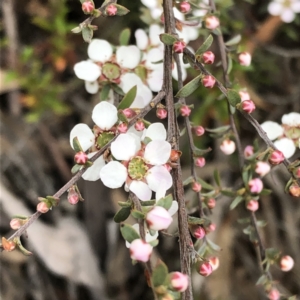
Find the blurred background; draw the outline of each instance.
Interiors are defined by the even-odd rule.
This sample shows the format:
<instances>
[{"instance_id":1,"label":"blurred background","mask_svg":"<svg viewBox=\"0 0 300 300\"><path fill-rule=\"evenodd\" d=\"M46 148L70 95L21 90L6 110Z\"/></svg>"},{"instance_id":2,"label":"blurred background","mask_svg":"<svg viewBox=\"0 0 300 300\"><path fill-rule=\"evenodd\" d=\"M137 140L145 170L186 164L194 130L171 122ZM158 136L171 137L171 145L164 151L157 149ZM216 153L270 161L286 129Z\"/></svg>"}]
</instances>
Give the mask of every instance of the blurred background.
<instances>
[{"instance_id":1,"label":"blurred background","mask_svg":"<svg viewBox=\"0 0 300 300\"><path fill-rule=\"evenodd\" d=\"M25 0L21 1L3 0L1 5L0 42L1 50L0 67L1 150L0 235L8 237L13 233L9 226L10 219L15 214L30 215L34 212L40 196L52 195L70 179L74 153L69 144L69 134L74 125L81 123L92 125L91 114L93 108L100 100L99 95L90 95L85 91L84 83L75 76L73 67L76 62L87 59L87 45L80 36L69 32L86 18L78 1ZM120 300L153 299L145 278L143 268L138 264L133 266L123 239L120 235L119 226L111 220L118 209L117 201L126 201L126 194L122 189L112 191L105 188L100 181L95 182L79 181L79 187L85 201L71 207L64 194L58 207L38 219L28 230L28 237L22 237L23 244L35 254L27 258L18 251L0 253L0 298L4 300ZM221 22L226 39L238 34L242 35L245 49L250 48L253 55L253 65L245 70L234 62L231 79L234 84L247 89L257 107L254 116L260 124L267 120L280 122L282 114L300 111L300 14L292 24L274 23L268 24L267 1L216 0L221 10ZM240 205L233 211L229 210L231 199L223 196L217 199L217 205L210 217L217 226L217 230L210 234L212 240L222 248L219 253L220 267L209 277L204 279L197 274L193 275L195 299L208 300L242 300L266 299L262 287L254 285L260 276L255 248L243 231L245 226L236 220L250 216L244 206ZM284 186L290 176L283 166L279 166L263 179L266 187L272 189L273 193L262 197L257 215L259 220L265 220L267 224L261 231L263 243L267 248L273 247L294 258L296 266L290 273L282 273L278 267L271 267L273 278L282 284L281 290L294 295L300 293L300 209L299 200L284 193ZM207 155L207 164L199 173L199 177L213 184L213 170L219 169L224 186L241 188L237 154L227 157L219 151L220 141L206 135L196 139L197 146L201 148L213 147L213 151ZM200 87L187 101L195 105L191 120L196 124L211 128L229 124L226 102L220 98L220 93L217 89L209 90ZM133 32L138 28L147 28L145 8L139 1L122 0L117 2L127 7L131 12L124 17L98 18L92 23L99 26L93 37L107 40L117 46L120 32L127 27ZM178 242L177 238L161 236L160 243L155 252L155 257L161 257L172 271L180 269ZM237 114L237 122L243 147L252 143L258 137L249 123ZM182 161L185 178L189 176L189 153L185 135L181 142L183 154ZM217 64L210 69L216 77L222 80L221 67ZM195 50L202 44L204 35L199 28L201 37L190 44ZM255 40L260 34L266 36L264 43L256 45ZM194 194L187 188L186 201L193 201ZM211 49L220 61L217 45L213 44ZM187 83L198 72L190 69ZM157 121L153 112L149 116L149 121ZM176 218L170 231L176 232ZM136 44L133 33L129 43ZM98 8L103 3L96 0L95 4ZM265 150L264 144L258 139L260 147ZM294 157L299 159L299 148Z\"/></svg>"}]
</instances>

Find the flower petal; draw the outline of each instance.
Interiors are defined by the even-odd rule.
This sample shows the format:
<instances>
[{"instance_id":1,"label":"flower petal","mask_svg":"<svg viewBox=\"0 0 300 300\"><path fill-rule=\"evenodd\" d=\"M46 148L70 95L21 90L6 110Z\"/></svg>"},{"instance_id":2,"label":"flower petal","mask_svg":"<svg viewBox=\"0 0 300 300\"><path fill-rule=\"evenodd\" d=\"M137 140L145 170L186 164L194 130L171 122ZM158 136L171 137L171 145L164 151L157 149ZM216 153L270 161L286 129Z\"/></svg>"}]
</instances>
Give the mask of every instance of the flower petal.
<instances>
[{"instance_id":1,"label":"flower petal","mask_svg":"<svg viewBox=\"0 0 300 300\"><path fill-rule=\"evenodd\" d=\"M148 37L146 33L143 29L137 29L135 32L136 43L138 48L142 50L145 50L147 48L148 44Z\"/></svg>"},{"instance_id":2,"label":"flower petal","mask_svg":"<svg viewBox=\"0 0 300 300\"><path fill-rule=\"evenodd\" d=\"M150 88L153 92L157 92L161 90L163 81L163 70L162 68L158 68L153 71L147 76L147 82ZM163 65L161 64L160 64L161 66Z\"/></svg>"},{"instance_id":3,"label":"flower petal","mask_svg":"<svg viewBox=\"0 0 300 300\"><path fill-rule=\"evenodd\" d=\"M147 144L144 154L144 160L145 158L146 162L152 165L161 165L166 163L170 157L171 151L171 146L168 142L160 140L154 140Z\"/></svg>"},{"instance_id":4,"label":"flower petal","mask_svg":"<svg viewBox=\"0 0 300 300\"><path fill-rule=\"evenodd\" d=\"M92 118L95 124L101 128L103 130L107 130L111 129L118 119L118 114L117 110L115 106L105 101L102 101L94 107L92 114Z\"/></svg>"},{"instance_id":5,"label":"flower petal","mask_svg":"<svg viewBox=\"0 0 300 300\"><path fill-rule=\"evenodd\" d=\"M163 28L156 24L151 24L149 28L149 36L151 43L151 45L156 46L154 45L159 45L161 42L159 36L162 32L163 34Z\"/></svg>"},{"instance_id":6,"label":"flower petal","mask_svg":"<svg viewBox=\"0 0 300 300\"><path fill-rule=\"evenodd\" d=\"M133 73L127 73L123 75L122 75L120 79L120 86L124 92L125 93L127 93L132 87L136 85L139 86L143 84L141 79L140 78L140 77Z\"/></svg>"},{"instance_id":7,"label":"flower petal","mask_svg":"<svg viewBox=\"0 0 300 300\"><path fill-rule=\"evenodd\" d=\"M294 143L291 139L285 138L283 138L274 142L275 147L279 150L284 154L285 158L290 159L288 158L292 157L296 150L296 147Z\"/></svg>"},{"instance_id":8,"label":"flower petal","mask_svg":"<svg viewBox=\"0 0 300 300\"><path fill-rule=\"evenodd\" d=\"M142 181L138 181L134 180L135 181L132 181L129 188L131 192L133 192L139 199L143 201L147 201L151 199L152 193L152 192L146 183Z\"/></svg>"},{"instance_id":9,"label":"flower petal","mask_svg":"<svg viewBox=\"0 0 300 300\"><path fill-rule=\"evenodd\" d=\"M172 216L178 211L178 202L174 200L173 202L172 200L172 204L168 211L171 217Z\"/></svg>"},{"instance_id":10,"label":"flower petal","mask_svg":"<svg viewBox=\"0 0 300 300\"><path fill-rule=\"evenodd\" d=\"M166 188L166 190L170 188L172 185L172 178L170 174L165 167L161 166L154 166L149 170L147 175L146 176L146 180L150 189L156 192L160 189L162 185Z\"/></svg>"},{"instance_id":11,"label":"flower petal","mask_svg":"<svg viewBox=\"0 0 300 300\"><path fill-rule=\"evenodd\" d=\"M266 133L269 138L269 139L274 140L279 137L283 134L284 130L278 123L271 121L267 121L261 124L262 129L266 132Z\"/></svg>"},{"instance_id":12,"label":"flower petal","mask_svg":"<svg viewBox=\"0 0 300 300\"><path fill-rule=\"evenodd\" d=\"M156 63L157 62L162 60L163 58L163 51L159 48L154 48L150 50L149 50L148 54L147 52L146 60L145 64L147 68L151 69L149 70L154 70L158 68L161 68L161 65Z\"/></svg>"},{"instance_id":13,"label":"flower petal","mask_svg":"<svg viewBox=\"0 0 300 300\"><path fill-rule=\"evenodd\" d=\"M294 11L290 8L287 8L283 9L283 10L280 15L282 21L286 23L290 23L295 19L295 15Z\"/></svg>"},{"instance_id":14,"label":"flower petal","mask_svg":"<svg viewBox=\"0 0 300 300\"><path fill-rule=\"evenodd\" d=\"M84 180L93 181L100 179L100 175L99 175L102 168L103 167L105 166L105 162L102 155L94 161L92 166L88 168L82 176L82 177ZM91 152L93 153L89 153L87 157L91 158L98 152Z\"/></svg>"},{"instance_id":15,"label":"flower petal","mask_svg":"<svg viewBox=\"0 0 300 300\"><path fill-rule=\"evenodd\" d=\"M76 76L80 79L87 81L92 82L97 80L101 74L101 70L99 66L94 63L90 61L82 61L80 62L75 64L74 67L74 71Z\"/></svg>"},{"instance_id":16,"label":"flower petal","mask_svg":"<svg viewBox=\"0 0 300 300\"><path fill-rule=\"evenodd\" d=\"M270 2L268 6L268 11L271 15L278 16L281 14L283 7L284 6L280 3L276 2Z\"/></svg>"},{"instance_id":17,"label":"flower petal","mask_svg":"<svg viewBox=\"0 0 300 300\"><path fill-rule=\"evenodd\" d=\"M139 63L141 58L141 54L139 48L136 46L132 45L130 46L123 46L119 47L116 53L116 58L118 63L124 68L134 69Z\"/></svg>"},{"instance_id":18,"label":"flower petal","mask_svg":"<svg viewBox=\"0 0 300 300\"><path fill-rule=\"evenodd\" d=\"M152 141L154 140L158 140L165 141L167 136L167 133L165 128L163 124L159 122L155 123L152 123L148 128L145 133L145 137L149 137Z\"/></svg>"},{"instance_id":19,"label":"flower petal","mask_svg":"<svg viewBox=\"0 0 300 300\"><path fill-rule=\"evenodd\" d=\"M113 49L111 45L105 40L99 39L93 39L89 45L88 48L88 54L89 58L97 62L103 62L107 61L111 57L113 53Z\"/></svg>"},{"instance_id":20,"label":"flower petal","mask_svg":"<svg viewBox=\"0 0 300 300\"><path fill-rule=\"evenodd\" d=\"M101 169L100 174L100 178L105 186L106 186L113 189L121 187L124 183L127 177L127 170L125 166L120 163L116 161L111 161Z\"/></svg>"},{"instance_id":21,"label":"flower petal","mask_svg":"<svg viewBox=\"0 0 300 300\"><path fill-rule=\"evenodd\" d=\"M137 147L137 143L135 137L132 136L132 134L126 134L120 134L114 142L112 142L111 147L111 151L113 156L118 160L123 160L127 161L135 155L139 149Z\"/></svg>"},{"instance_id":22,"label":"flower petal","mask_svg":"<svg viewBox=\"0 0 300 300\"><path fill-rule=\"evenodd\" d=\"M172 75L175 80L178 80L178 78L177 65L175 62L174 67L172 71ZM182 79L183 81L185 80L187 76L187 72L183 65L181 64L182 75Z\"/></svg>"},{"instance_id":23,"label":"flower petal","mask_svg":"<svg viewBox=\"0 0 300 300\"><path fill-rule=\"evenodd\" d=\"M86 124L80 123L73 127L73 128L70 133L70 144L73 149L73 140L76 136L77 137L81 146L83 150L84 151L88 150L90 147L94 145L95 141L95 137L93 132Z\"/></svg>"},{"instance_id":24,"label":"flower petal","mask_svg":"<svg viewBox=\"0 0 300 300\"><path fill-rule=\"evenodd\" d=\"M300 126L300 114L295 112L291 112L291 113L283 115L281 120L282 124L287 125L293 127Z\"/></svg>"},{"instance_id":25,"label":"flower petal","mask_svg":"<svg viewBox=\"0 0 300 300\"><path fill-rule=\"evenodd\" d=\"M95 94L97 93L99 89L99 85L97 81L89 82L90 81L85 81L85 88L87 92L91 94Z\"/></svg>"}]
</instances>

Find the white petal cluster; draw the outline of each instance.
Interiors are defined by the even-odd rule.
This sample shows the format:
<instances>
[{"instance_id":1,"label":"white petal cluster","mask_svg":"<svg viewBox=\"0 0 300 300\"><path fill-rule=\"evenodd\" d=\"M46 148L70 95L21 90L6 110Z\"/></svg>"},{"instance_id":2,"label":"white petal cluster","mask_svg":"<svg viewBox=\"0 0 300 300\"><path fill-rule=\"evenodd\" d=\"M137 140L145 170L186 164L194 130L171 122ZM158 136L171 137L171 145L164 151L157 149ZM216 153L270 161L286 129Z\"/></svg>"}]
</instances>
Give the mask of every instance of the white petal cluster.
<instances>
[{"instance_id":1,"label":"white petal cluster","mask_svg":"<svg viewBox=\"0 0 300 300\"><path fill-rule=\"evenodd\" d=\"M276 16L280 16L281 20L286 23L290 23L291 22L295 19L295 15L296 13L300 13L300 0L274 0L268 4L268 12L272 15Z\"/></svg>"}]
</instances>

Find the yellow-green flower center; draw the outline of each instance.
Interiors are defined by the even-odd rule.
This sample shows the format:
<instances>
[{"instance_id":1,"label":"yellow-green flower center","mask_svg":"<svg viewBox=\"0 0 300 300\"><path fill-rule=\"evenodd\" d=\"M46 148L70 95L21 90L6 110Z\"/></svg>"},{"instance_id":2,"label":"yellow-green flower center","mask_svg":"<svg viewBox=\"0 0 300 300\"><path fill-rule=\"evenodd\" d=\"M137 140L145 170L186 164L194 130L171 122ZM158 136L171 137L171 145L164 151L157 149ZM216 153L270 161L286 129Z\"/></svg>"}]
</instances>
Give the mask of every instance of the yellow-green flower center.
<instances>
[{"instance_id":1,"label":"yellow-green flower center","mask_svg":"<svg viewBox=\"0 0 300 300\"><path fill-rule=\"evenodd\" d=\"M146 174L148 168L143 159L144 158L139 157L135 157L129 162L128 167L128 173L131 178L135 180L142 180Z\"/></svg>"},{"instance_id":2,"label":"yellow-green flower center","mask_svg":"<svg viewBox=\"0 0 300 300\"><path fill-rule=\"evenodd\" d=\"M108 62L103 65L102 70L103 75L109 80L119 79L117 78L119 78L121 74L119 66L113 63Z\"/></svg>"},{"instance_id":3,"label":"yellow-green flower center","mask_svg":"<svg viewBox=\"0 0 300 300\"><path fill-rule=\"evenodd\" d=\"M99 149L106 145L109 142L114 138L115 134L112 132L104 132L100 134L97 138L97 145Z\"/></svg>"}]
</instances>

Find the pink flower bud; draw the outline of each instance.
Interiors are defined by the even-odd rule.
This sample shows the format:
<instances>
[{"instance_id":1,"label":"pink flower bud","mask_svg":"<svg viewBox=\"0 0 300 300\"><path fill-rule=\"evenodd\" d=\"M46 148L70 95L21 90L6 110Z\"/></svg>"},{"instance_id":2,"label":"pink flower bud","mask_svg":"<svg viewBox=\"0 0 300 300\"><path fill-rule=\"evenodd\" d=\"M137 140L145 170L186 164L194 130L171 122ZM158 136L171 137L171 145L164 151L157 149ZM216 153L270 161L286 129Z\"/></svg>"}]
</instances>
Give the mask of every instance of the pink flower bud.
<instances>
[{"instance_id":1,"label":"pink flower bud","mask_svg":"<svg viewBox=\"0 0 300 300\"><path fill-rule=\"evenodd\" d=\"M21 221L19 220L21 219L15 218L11 220L10 223L10 227L14 230L15 230L19 229L22 225Z\"/></svg>"},{"instance_id":2,"label":"pink flower bud","mask_svg":"<svg viewBox=\"0 0 300 300\"><path fill-rule=\"evenodd\" d=\"M220 146L221 151L226 155L231 155L236 149L236 147L235 142L229 139L225 139L225 141L224 139Z\"/></svg>"},{"instance_id":3,"label":"pink flower bud","mask_svg":"<svg viewBox=\"0 0 300 300\"><path fill-rule=\"evenodd\" d=\"M167 229L171 223L173 219L172 218L166 209L160 206L154 206L154 208L147 214L146 219L147 224L150 229L158 231L159 230Z\"/></svg>"},{"instance_id":4,"label":"pink flower bud","mask_svg":"<svg viewBox=\"0 0 300 300\"><path fill-rule=\"evenodd\" d=\"M213 232L216 230L216 224L212 223L206 228L206 232L208 233Z\"/></svg>"},{"instance_id":5,"label":"pink flower bud","mask_svg":"<svg viewBox=\"0 0 300 300\"><path fill-rule=\"evenodd\" d=\"M294 174L296 178L300 178L300 167L298 167L294 172Z\"/></svg>"},{"instance_id":6,"label":"pink flower bud","mask_svg":"<svg viewBox=\"0 0 300 300\"><path fill-rule=\"evenodd\" d=\"M194 182L192 186L192 190L196 192L200 192L202 188L201 184L197 183L199 182Z\"/></svg>"},{"instance_id":7,"label":"pink flower bud","mask_svg":"<svg viewBox=\"0 0 300 300\"><path fill-rule=\"evenodd\" d=\"M135 124L134 126L137 131L143 131L145 128L144 122L140 120L138 120Z\"/></svg>"},{"instance_id":8,"label":"pink flower bud","mask_svg":"<svg viewBox=\"0 0 300 300\"><path fill-rule=\"evenodd\" d=\"M207 205L209 209L213 209L216 205L216 200L214 198L210 198L209 200L208 198Z\"/></svg>"},{"instance_id":9,"label":"pink flower bud","mask_svg":"<svg viewBox=\"0 0 300 300\"><path fill-rule=\"evenodd\" d=\"M206 233L203 227L199 226L198 226L194 229L193 227L192 230L192 235L197 239L203 239L205 237Z\"/></svg>"},{"instance_id":10,"label":"pink flower bud","mask_svg":"<svg viewBox=\"0 0 300 300\"><path fill-rule=\"evenodd\" d=\"M249 188L251 193L257 193L257 194L261 192L263 188L263 183L260 178L255 178L251 180L248 183Z\"/></svg>"},{"instance_id":11,"label":"pink flower bud","mask_svg":"<svg viewBox=\"0 0 300 300\"><path fill-rule=\"evenodd\" d=\"M191 111L191 109L186 105L184 105L180 107L180 112L181 116L186 117L188 117L190 115Z\"/></svg>"},{"instance_id":12,"label":"pink flower bud","mask_svg":"<svg viewBox=\"0 0 300 300\"><path fill-rule=\"evenodd\" d=\"M246 158L252 156L254 154L254 150L253 146L249 145L245 147L244 151L244 155Z\"/></svg>"},{"instance_id":13,"label":"pink flower bud","mask_svg":"<svg viewBox=\"0 0 300 300\"><path fill-rule=\"evenodd\" d=\"M271 168L269 164L265 162L260 161L256 163L256 165L255 172L262 177L269 173Z\"/></svg>"},{"instance_id":14,"label":"pink flower bud","mask_svg":"<svg viewBox=\"0 0 300 300\"><path fill-rule=\"evenodd\" d=\"M195 164L196 166L200 167L204 167L206 163L206 161L204 157L198 157L197 159L196 157Z\"/></svg>"},{"instance_id":15,"label":"pink flower bud","mask_svg":"<svg viewBox=\"0 0 300 300\"><path fill-rule=\"evenodd\" d=\"M250 96L248 92L243 90L241 90L240 89L239 94L241 98L241 100L242 102L246 100L250 100Z\"/></svg>"},{"instance_id":16,"label":"pink flower bud","mask_svg":"<svg viewBox=\"0 0 300 300\"><path fill-rule=\"evenodd\" d=\"M95 8L94 3L90 1L86 1L82 3L82 10L85 14L89 14L93 12Z\"/></svg>"},{"instance_id":17,"label":"pink flower bud","mask_svg":"<svg viewBox=\"0 0 300 300\"><path fill-rule=\"evenodd\" d=\"M193 128L196 135L197 136L201 136L205 133L205 129L201 126L196 126Z\"/></svg>"},{"instance_id":18,"label":"pink flower bud","mask_svg":"<svg viewBox=\"0 0 300 300\"><path fill-rule=\"evenodd\" d=\"M239 54L238 58L240 65L245 66L249 66L251 63L251 55L247 52L243 52Z\"/></svg>"},{"instance_id":19,"label":"pink flower bud","mask_svg":"<svg viewBox=\"0 0 300 300\"><path fill-rule=\"evenodd\" d=\"M42 213L46 213L50 210L49 209L48 205L44 202L39 202L41 203L38 203L37 207L37 211L41 212Z\"/></svg>"},{"instance_id":20,"label":"pink flower bud","mask_svg":"<svg viewBox=\"0 0 300 300\"><path fill-rule=\"evenodd\" d=\"M280 298L280 294L278 290L274 288L273 289L272 288L268 294L268 299L271 300L279 300Z\"/></svg>"},{"instance_id":21,"label":"pink flower bud","mask_svg":"<svg viewBox=\"0 0 300 300\"><path fill-rule=\"evenodd\" d=\"M289 188L289 192L291 196L296 197L300 197L300 187L298 185L294 184L295 185L291 185Z\"/></svg>"},{"instance_id":22,"label":"pink flower bud","mask_svg":"<svg viewBox=\"0 0 300 300\"><path fill-rule=\"evenodd\" d=\"M249 114L253 112L256 108L256 107L253 101L251 100L246 100L242 102L241 103L242 110Z\"/></svg>"},{"instance_id":23,"label":"pink flower bud","mask_svg":"<svg viewBox=\"0 0 300 300\"><path fill-rule=\"evenodd\" d=\"M163 119L167 118L167 110L163 108L158 108L156 111L156 115L159 119Z\"/></svg>"},{"instance_id":24,"label":"pink flower bud","mask_svg":"<svg viewBox=\"0 0 300 300\"><path fill-rule=\"evenodd\" d=\"M129 119L134 117L136 114L136 113L133 109L129 108L127 108L122 111L123 113L126 117L126 118L130 118Z\"/></svg>"},{"instance_id":25,"label":"pink flower bud","mask_svg":"<svg viewBox=\"0 0 300 300\"><path fill-rule=\"evenodd\" d=\"M117 127L118 132L122 133L126 133L128 129L128 128L127 124L123 122L124 123L120 123Z\"/></svg>"},{"instance_id":26,"label":"pink flower bud","mask_svg":"<svg viewBox=\"0 0 300 300\"><path fill-rule=\"evenodd\" d=\"M213 271L212 267L209 262L203 262L202 264L201 262L198 272L199 274L205 277L209 276L212 272Z\"/></svg>"},{"instance_id":27,"label":"pink flower bud","mask_svg":"<svg viewBox=\"0 0 300 300\"><path fill-rule=\"evenodd\" d=\"M180 292L184 292L187 288L189 284L189 279L188 275L184 274L180 272L174 272L170 274L170 282L173 289Z\"/></svg>"},{"instance_id":28,"label":"pink flower bud","mask_svg":"<svg viewBox=\"0 0 300 300\"><path fill-rule=\"evenodd\" d=\"M250 200L247 204L247 206L246 206L248 210L254 212L258 210L259 206L259 202L255 200Z\"/></svg>"},{"instance_id":29,"label":"pink flower bud","mask_svg":"<svg viewBox=\"0 0 300 300\"><path fill-rule=\"evenodd\" d=\"M209 88L213 88L216 82L216 80L213 76L209 75L205 75L202 79L202 83L204 87Z\"/></svg>"},{"instance_id":30,"label":"pink flower bud","mask_svg":"<svg viewBox=\"0 0 300 300\"><path fill-rule=\"evenodd\" d=\"M274 150L269 157L269 163L273 165L277 165L283 162L285 157L284 156L282 152L278 150Z\"/></svg>"},{"instance_id":31,"label":"pink flower bud","mask_svg":"<svg viewBox=\"0 0 300 300\"><path fill-rule=\"evenodd\" d=\"M86 164L86 163L88 160L88 156L85 152L81 151L79 152L77 152L74 157L74 160L77 164L82 165Z\"/></svg>"},{"instance_id":32,"label":"pink flower bud","mask_svg":"<svg viewBox=\"0 0 300 300\"><path fill-rule=\"evenodd\" d=\"M213 64L215 59L215 56L213 52L211 51L207 51L203 53L202 56L202 62L205 64Z\"/></svg>"},{"instance_id":33,"label":"pink flower bud","mask_svg":"<svg viewBox=\"0 0 300 300\"><path fill-rule=\"evenodd\" d=\"M213 272L214 271L218 269L219 265L219 258L217 257L211 257L210 259L209 257L209 262L212 267Z\"/></svg>"},{"instance_id":34,"label":"pink flower bud","mask_svg":"<svg viewBox=\"0 0 300 300\"><path fill-rule=\"evenodd\" d=\"M186 43L182 41L176 41L175 43L174 41L173 48L174 52L177 53L183 53L184 50L186 46Z\"/></svg>"},{"instance_id":35,"label":"pink flower bud","mask_svg":"<svg viewBox=\"0 0 300 300\"><path fill-rule=\"evenodd\" d=\"M80 199L80 198L75 188L70 188L68 191L68 196L67 198L69 203L73 205L77 204Z\"/></svg>"},{"instance_id":36,"label":"pink flower bud","mask_svg":"<svg viewBox=\"0 0 300 300\"><path fill-rule=\"evenodd\" d=\"M153 248L151 245L140 239L135 239L130 245L130 255L133 260L141 261L143 262L147 262L150 258Z\"/></svg>"},{"instance_id":37,"label":"pink flower bud","mask_svg":"<svg viewBox=\"0 0 300 300\"><path fill-rule=\"evenodd\" d=\"M292 269L294 265L294 261L292 257L288 256L283 256L280 261L280 267L282 271L287 272L291 270Z\"/></svg>"},{"instance_id":38,"label":"pink flower bud","mask_svg":"<svg viewBox=\"0 0 300 300\"><path fill-rule=\"evenodd\" d=\"M218 18L214 16L210 16L205 19L205 27L208 29L213 30L217 28L220 24L220 22Z\"/></svg>"},{"instance_id":39,"label":"pink flower bud","mask_svg":"<svg viewBox=\"0 0 300 300\"><path fill-rule=\"evenodd\" d=\"M191 7L190 3L185 1L184 1L180 3L179 8L180 12L182 13L186 13L190 11Z\"/></svg>"},{"instance_id":40,"label":"pink flower bud","mask_svg":"<svg viewBox=\"0 0 300 300\"><path fill-rule=\"evenodd\" d=\"M106 14L110 16L112 16L116 15L117 11L117 9L115 5L113 4L111 4L107 6L106 9Z\"/></svg>"}]
</instances>

